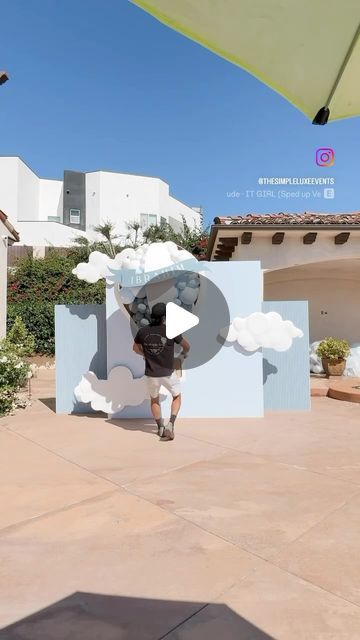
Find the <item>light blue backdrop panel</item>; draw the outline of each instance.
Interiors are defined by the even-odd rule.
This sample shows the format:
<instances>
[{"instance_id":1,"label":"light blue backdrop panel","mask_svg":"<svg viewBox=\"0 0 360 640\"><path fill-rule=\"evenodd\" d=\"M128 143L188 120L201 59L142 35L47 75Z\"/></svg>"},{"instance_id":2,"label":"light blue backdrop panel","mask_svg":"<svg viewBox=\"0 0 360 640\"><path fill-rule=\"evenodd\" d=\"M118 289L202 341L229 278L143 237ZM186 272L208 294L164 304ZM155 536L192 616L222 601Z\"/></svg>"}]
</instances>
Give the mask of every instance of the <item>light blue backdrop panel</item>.
<instances>
[{"instance_id":1,"label":"light blue backdrop panel","mask_svg":"<svg viewBox=\"0 0 360 640\"><path fill-rule=\"evenodd\" d=\"M55 312L56 376L56 413L93 413L90 404L78 402L74 395L74 389L80 381L82 375L91 369L100 379L106 379L107 375L106 360L106 312L105 305L55 305Z\"/></svg>"},{"instance_id":2,"label":"light blue backdrop panel","mask_svg":"<svg viewBox=\"0 0 360 640\"><path fill-rule=\"evenodd\" d=\"M303 338L295 338L291 348L285 352L280 352L270 349L263 349L264 399L265 410L299 411L310 409L310 383L309 360L309 334L308 301L265 301L262 308L265 313L272 311L278 312L284 320L290 320L305 333Z\"/></svg>"},{"instance_id":3,"label":"light blue backdrop panel","mask_svg":"<svg viewBox=\"0 0 360 640\"><path fill-rule=\"evenodd\" d=\"M232 345L223 347L214 358L200 367L187 371L183 383L183 403L181 411L182 417L255 417L263 415L263 387L262 356L260 352L250 355L243 354ZM262 299L262 275L259 262L239 262L202 263L210 271L206 274L217 286L227 300L231 318L240 315L244 316L256 311L261 311ZM120 308L113 285L107 285L107 362L108 374L117 364L129 367L135 377L141 377L144 373L144 361L132 351L133 340L128 314ZM112 417L117 418L151 418L149 400L136 407L128 407ZM205 301L200 308L200 322L206 322L206 318L209 313L214 313L214 309L208 309ZM164 406L164 414L168 413L169 405Z\"/></svg>"},{"instance_id":4,"label":"light blue backdrop panel","mask_svg":"<svg viewBox=\"0 0 360 640\"><path fill-rule=\"evenodd\" d=\"M263 417L262 356L260 352L249 355L234 347L234 343L229 343L222 347L215 357L200 367L186 371L183 389L181 416L186 417L216 417L220 418L239 417ZM237 316L246 316L256 311L261 311L262 299L262 277L260 262L233 262L208 263L209 276L225 297L229 308L230 320ZM200 323L206 323L206 317L216 311L208 306L206 297L200 308ZM213 305L213 300L209 300L209 305Z\"/></svg>"}]
</instances>

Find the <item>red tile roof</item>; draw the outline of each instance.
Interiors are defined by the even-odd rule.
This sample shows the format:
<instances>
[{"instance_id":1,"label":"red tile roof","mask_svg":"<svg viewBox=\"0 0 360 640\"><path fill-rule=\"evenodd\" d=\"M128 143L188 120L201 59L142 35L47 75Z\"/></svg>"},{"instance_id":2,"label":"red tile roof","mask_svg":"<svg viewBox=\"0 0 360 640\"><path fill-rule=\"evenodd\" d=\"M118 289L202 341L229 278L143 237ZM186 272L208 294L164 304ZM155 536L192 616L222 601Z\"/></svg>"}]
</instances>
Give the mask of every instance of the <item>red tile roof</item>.
<instances>
[{"instance_id":1,"label":"red tile roof","mask_svg":"<svg viewBox=\"0 0 360 640\"><path fill-rule=\"evenodd\" d=\"M334 224L339 225L353 225L360 224L360 212L336 214L329 214L305 212L301 214L294 214L279 212L281 213L263 214L249 214L241 216L221 216L214 218L214 224L227 225L277 225L281 224L286 225L300 224L305 225L312 225L316 224L321 225L329 225Z\"/></svg>"}]
</instances>

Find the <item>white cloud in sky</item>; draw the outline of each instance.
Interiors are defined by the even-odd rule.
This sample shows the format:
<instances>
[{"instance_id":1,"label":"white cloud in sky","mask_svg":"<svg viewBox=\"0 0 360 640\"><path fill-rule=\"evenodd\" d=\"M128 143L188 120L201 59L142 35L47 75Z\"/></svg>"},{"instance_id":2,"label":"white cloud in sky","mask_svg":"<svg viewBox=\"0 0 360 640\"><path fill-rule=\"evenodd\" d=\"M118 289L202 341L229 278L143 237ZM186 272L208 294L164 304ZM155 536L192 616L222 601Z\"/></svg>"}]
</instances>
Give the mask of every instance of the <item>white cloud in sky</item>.
<instances>
[{"instance_id":1,"label":"white cloud in sky","mask_svg":"<svg viewBox=\"0 0 360 640\"><path fill-rule=\"evenodd\" d=\"M236 342L245 350L251 352L255 351L260 348L271 348L277 351L287 351L292 345L293 339L297 337L303 337L303 332L294 325L292 321L282 319L281 315L276 312L255 312L244 318L240 317L234 318L229 327L225 327L220 331L220 335L228 342Z\"/></svg>"},{"instance_id":2,"label":"white cloud in sky","mask_svg":"<svg viewBox=\"0 0 360 640\"><path fill-rule=\"evenodd\" d=\"M166 242L157 242L142 245L136 249L130 248L124 249L113 259L100 252L96 251L90 254L88 263L80 263L73 269L72 273L82 280L93 283L104 277L111 275L109 268L116 269L133 269L140 273L145 273L169 267L183 261L193 258L192 254L184 249L178 249L176 244L170 240Z\"/></svg>"}]
</instances>

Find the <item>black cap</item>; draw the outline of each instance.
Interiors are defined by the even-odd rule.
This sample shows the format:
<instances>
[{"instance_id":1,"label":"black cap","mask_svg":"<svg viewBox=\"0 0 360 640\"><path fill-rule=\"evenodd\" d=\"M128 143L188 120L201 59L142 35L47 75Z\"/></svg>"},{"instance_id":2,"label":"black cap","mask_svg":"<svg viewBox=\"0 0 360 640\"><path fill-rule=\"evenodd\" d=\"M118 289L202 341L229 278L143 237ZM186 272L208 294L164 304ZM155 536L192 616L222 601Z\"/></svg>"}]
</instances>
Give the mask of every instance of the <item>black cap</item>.
<instances>
[{"instance_id":1,"label":"black cap","mask_svg":"<svg viewBox=\"0 0 360 640\"><path fill-rule=\"evenodd\" d=\"M161 320L165 315L166 317L166 304L161 302L159 302L154 305L151 311L151 320L156 322L157 321L161 321Z\"/></svg>"}]
</instances>

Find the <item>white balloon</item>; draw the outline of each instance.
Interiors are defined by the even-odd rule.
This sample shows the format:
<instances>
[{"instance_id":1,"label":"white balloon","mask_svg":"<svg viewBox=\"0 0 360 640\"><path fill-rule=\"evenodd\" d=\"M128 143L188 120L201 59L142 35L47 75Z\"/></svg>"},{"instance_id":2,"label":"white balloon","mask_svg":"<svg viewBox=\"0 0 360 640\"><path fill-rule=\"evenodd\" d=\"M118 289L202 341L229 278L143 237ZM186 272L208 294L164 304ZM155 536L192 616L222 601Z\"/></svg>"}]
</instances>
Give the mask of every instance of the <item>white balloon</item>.
<instances>
[{"instance_id":1,"label":"white balloon","mask_svg":"<svg viewBox=\"0 0 360 640\"><path fill-rule=\"evenodd\" d=\"M123 259L127 258L132 259L136 257L136 254L135 249L131 248L125 248L117 255L120 255L121 259Z\"/></svg>"},{"instance_id":2,"label":"white balloon","mask_svg":"<svg viewBox=\"0 0 360 640\"><path fill-rule=\"evenodd\" d=\"M194 289L189 287L185 287L185 289L180 292L179 297L181 301L185 304L193 304L197 298L198 296L198 291Z\"/></svg>"},{"instance_id":3,"label":"white balloon","mask_svg":"<svg viewBox=\"0 0 360 640\"><path fill-rule=\"evenodd\" d=\"M133 302L135 297L134 294L130 288L121 288L120 293L120 298L124 305L125 304L129 304Z\"/></svg>"}]
</instances>

